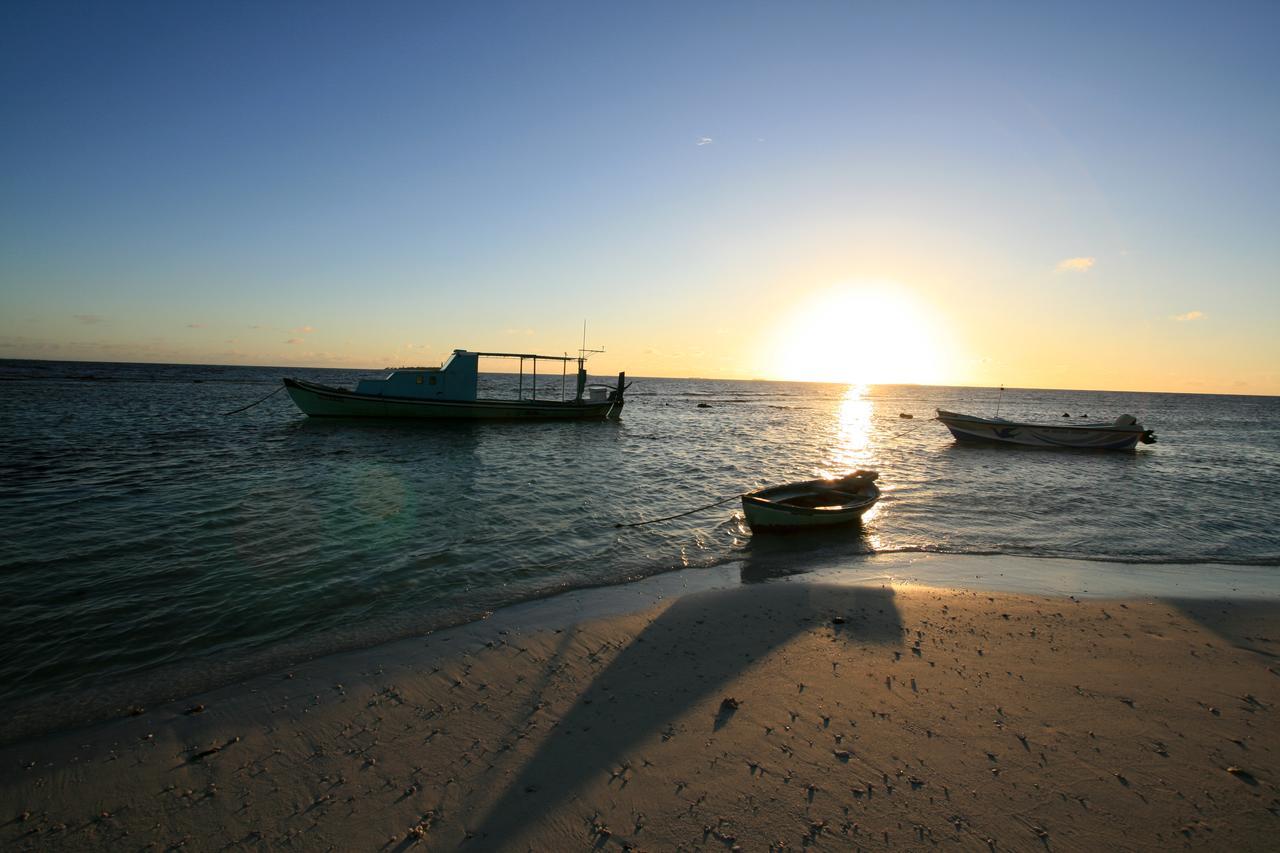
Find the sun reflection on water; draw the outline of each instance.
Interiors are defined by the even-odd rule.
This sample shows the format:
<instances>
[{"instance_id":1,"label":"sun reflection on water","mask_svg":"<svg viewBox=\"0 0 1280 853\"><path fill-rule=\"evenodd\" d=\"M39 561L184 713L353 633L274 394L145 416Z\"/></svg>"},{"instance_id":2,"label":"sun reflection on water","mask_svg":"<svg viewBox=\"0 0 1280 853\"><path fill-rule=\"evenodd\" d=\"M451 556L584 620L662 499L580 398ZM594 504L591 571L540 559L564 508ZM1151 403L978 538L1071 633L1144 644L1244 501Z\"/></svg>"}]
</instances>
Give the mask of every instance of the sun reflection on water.
<instances>
[{"instance_id":1,"label":"sun reflection on water","mask_svg":"<svg viewBox=\"0 0 1280 853\"><path fill-rule=\"evenodd\" d=\"M872 437L874 407L867 384L849 384L834 411L834 424L824 463L820 467L821 476L825 478L840 477L859 469L878 470L877 447ZM876 531L876 519L883 514L883 503L878 503L862 516L862 544L871 553L884 546ZM883 491L885 484L879 483Z\"/></svg>"},{"instance_id":2,"label":"sun reflection on water","mask_svg":"<svg viewBox=\"0 0 1280 853\"><path fill-rule=\"evenodd\" d=\"M872 468L871 434L873 405L867 395L868 387L862 384L850 384L837 407L835 428L828 454L821 470L822 477L837 477L850 473L859 468Z\"/></svg>"}]
</instances>

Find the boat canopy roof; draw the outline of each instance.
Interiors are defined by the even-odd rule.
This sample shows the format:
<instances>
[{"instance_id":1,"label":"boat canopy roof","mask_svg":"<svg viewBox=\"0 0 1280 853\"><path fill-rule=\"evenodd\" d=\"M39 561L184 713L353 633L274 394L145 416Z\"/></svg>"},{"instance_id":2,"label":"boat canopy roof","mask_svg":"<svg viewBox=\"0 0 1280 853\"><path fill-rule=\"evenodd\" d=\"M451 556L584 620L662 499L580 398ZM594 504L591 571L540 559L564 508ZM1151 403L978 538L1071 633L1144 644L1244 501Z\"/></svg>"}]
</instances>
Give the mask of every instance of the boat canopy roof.
<instances>
[{"instance_id":1,"label":"boat canopy roof","mask_svg":"<svg viewBox=\"0 0 1280 853\"><path fill-rule=\"evenodd\" d=\"M480 352L463 349L454 349L449 360L456 356L461 355L492 358L531 359L567 362L583 360L580 356L534 354L530 353ZM444 367L422 366L401 366L384 368L391 371L419 371L438 372L443 370L449 365L447 360Z\"/></svg>"},{"instance_id":2,"label":"boat canopy roof","mask_svg":"<svg viewBox=\"0 0 1280 853\"><path fill-rule=\"evenodd\" d=\"M557 355L550 355L526 353L477 352L465 350L454 350L454 354L468 354L482 357L515 358L525 359L527 358L548 360L571 361L577 360L579 356Z\"/></svg>"}]
</instances>

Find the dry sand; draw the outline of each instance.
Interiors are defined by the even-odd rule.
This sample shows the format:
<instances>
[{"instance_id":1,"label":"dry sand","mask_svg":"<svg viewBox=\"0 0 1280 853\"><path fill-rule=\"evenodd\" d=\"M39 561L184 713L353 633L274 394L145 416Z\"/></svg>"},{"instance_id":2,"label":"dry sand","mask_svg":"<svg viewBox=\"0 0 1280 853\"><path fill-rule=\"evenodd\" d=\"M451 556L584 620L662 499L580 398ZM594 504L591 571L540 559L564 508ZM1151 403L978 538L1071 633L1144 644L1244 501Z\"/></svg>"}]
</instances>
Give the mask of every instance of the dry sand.
<instances>
[{"instance_id":1,"label":"dry sand","mask_svg":"<svg viewBox=\"0 0 1280 853\"><path fill-rule=\"evenodd\" d=\"M516 850L829 849L1153 850L1188 846L1227 850L1275 850L1280 836L1280 615L1272 603L1090 600L794 579L684 595L636 613L536 629L499 618L356 654L337 656L134 716L0 749L0 846L7 850L96 849Z\"/></svg>"}]
</instances>

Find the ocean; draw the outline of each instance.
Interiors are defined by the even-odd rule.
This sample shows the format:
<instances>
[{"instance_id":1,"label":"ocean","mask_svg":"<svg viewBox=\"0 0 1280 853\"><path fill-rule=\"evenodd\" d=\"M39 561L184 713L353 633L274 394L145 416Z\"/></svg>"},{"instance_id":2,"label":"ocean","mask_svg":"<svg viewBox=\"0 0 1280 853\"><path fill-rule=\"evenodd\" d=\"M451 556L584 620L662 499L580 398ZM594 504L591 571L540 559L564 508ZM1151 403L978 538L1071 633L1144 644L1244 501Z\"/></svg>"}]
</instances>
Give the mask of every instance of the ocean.
<instances>
[{"instance_id":1,"label":"ocean","mask_svg":"<svg viewBox=\"0 0 1280 853\"><path fill-rule=\"evenodd\" d=\"M814 559L877 553L928 552L1084 559L1118 564L1201 564L1206 574L1242 564L1280 572L1280 398L1236 396L635 378L619 422L513 423L344 422L307 419L282 392L239 414L224 415L271 393L284 374L345 387L381 371L19 361L0 361L0 576L0 739L9 739L196 692L313 656L376 644L480 617L496 608L577 587L612 584L677 569L740 563L746 580L799 571ZM856 470L878 469L884 497L859 528L798 536L752 538L736 501L656 525L618 526L689 510L764 485ZM986 415L1067 423L1133 414L1160 439L1132 453L959 446L932 416L936 407ZM494 397L515 384L514 376L484 375L481 393ZM539 396L559 397L559 375L542 379Z\"/></svg>"}]
</instances>

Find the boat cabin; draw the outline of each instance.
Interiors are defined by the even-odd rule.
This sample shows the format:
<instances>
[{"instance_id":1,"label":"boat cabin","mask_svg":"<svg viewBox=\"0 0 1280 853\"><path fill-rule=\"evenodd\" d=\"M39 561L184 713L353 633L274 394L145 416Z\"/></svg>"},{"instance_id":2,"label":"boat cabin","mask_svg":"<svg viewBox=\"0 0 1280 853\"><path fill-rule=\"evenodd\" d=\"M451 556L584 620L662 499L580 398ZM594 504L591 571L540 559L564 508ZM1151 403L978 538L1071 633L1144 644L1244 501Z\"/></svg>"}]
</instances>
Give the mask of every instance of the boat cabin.
<instances>
[{"instance_id":1,"label":"boat cabin","mask_svg":"<svg viewBox=\"0 0 1280 853\"><path fill-rule=\"evenodd\" d=\"M417 367L396 369L383 379L362 379L357 383L356 394L404 398L468 401L475 400L478 380L478 365L479 353L456 349L442 367Z\"/></svg>"},{"instance_id":2,"label":"boat cabin","mask_svg":"<svg viewBox=\"0 0 1280 853\"><path fill-rule=\"evenodd\" d=\"M532 360L531 388L533 399L537 399L537 369L539 360L562 363L562 377L568 363L574 360L578 362L574 402L581 402L585 396L589 401L598 402L607 399L607 390L601 386L586 386L585 358L513 353L475 352L456 348L442 367L411 367L394 369L384 378L359 380L355 392L360 395L392 398L452 401L477 401L479 357L511 358L520 360L518 399L524 399L526 360Z\"/></svg>"}]
</instances>

